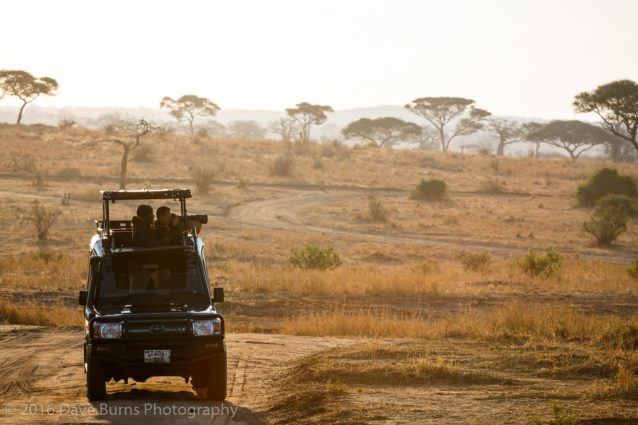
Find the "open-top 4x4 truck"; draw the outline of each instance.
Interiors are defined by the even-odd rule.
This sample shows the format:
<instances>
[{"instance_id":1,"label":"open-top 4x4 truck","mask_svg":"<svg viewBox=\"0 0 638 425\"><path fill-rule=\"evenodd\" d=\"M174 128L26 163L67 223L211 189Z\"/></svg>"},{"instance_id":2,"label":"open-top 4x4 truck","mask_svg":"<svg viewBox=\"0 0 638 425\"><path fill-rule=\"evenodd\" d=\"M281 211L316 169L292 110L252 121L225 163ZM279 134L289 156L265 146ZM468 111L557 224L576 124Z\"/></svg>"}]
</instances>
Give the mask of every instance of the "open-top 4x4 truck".
<instances>
[{"instance_id":1,"label":"open-top 4x4 truck","mask_svg":"<svg viewBox=\"0 0 638 425\"><path fill-rule=\"evenodd\" d=\"M207 222L207 216L187 216L186 199L191 197L190 189L164 190L102 191L103 219L96 222L97 232L90 241L89 271L86 290L80 291L79 302L84 307L85 325L84 361L88 400L103 400L106 396L106 382L133 379L140 383L153 376L180 376L197 388L207 387L207 397L212 400L224 400L226 396L227 358L224 336L224 318L215 310L215 303L224 301L223 288L214 288L211 298L203 241L197 233L198 226L191 225L192 221ZM182 230L180 243L168 246L140 247L133 244L133 228L131 220L110 220L109 204L134 200L148 200L179 201L181 210L180 223Z\"/></svg>"}]
</instances>

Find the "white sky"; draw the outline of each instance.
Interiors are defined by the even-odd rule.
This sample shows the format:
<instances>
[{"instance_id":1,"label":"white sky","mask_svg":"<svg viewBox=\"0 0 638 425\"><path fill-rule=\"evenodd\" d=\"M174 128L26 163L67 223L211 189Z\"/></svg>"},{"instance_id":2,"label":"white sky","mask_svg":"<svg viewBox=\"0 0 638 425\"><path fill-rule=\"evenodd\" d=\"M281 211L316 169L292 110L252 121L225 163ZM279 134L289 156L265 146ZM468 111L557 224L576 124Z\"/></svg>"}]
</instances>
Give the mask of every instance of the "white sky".
<instances>
[{"instance_id":1,"label":"white sky","mask_svg":"<svg viewBox=\"0 0 638 425\"><path fill-rule=\"evenodd\" d=\"M208 97L225 109L282 109L300 101L328 104L337 109L386 104L403 104L421 96L458 96L474 98L480 106L496 114L553 118L574 118L571 105L574 94L612 80L624 78L638 80L638 1L626 0L473 0L407 1L302 0L150 1L46 1L21 0L2 3L0 68L19 69L56 78L61 86L57 97L37 100L38 105L157 107L162 96L178 97L186 92Z\"/></svg>"}]
</instances>

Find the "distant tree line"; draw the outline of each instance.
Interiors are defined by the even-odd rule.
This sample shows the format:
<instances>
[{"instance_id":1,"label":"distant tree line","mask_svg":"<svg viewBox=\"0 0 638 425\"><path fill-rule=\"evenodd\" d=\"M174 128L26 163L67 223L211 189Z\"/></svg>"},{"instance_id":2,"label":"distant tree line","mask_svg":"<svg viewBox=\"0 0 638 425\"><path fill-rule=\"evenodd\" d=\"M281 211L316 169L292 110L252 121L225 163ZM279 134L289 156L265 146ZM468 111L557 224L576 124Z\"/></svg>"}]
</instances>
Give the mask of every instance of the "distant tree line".
<instances>
[{"instance_id":1,"label":"distant tree line","mask_svg":"<svg viewBox=\"0 0 638 425\"><path fill-rule=\"evenodd\" d=\"M565 151L572 160L597 147L602 147L608 158L616 162L638 159L638 84L631 80L618 80L600 86L591 91L577 94L572 104L576 112L595 114L601 121L599 125L573 120L555 120L548 123L522 122L510 119L494 117L487 110L477 107L475 100L459 97L420 97L405 105L406 109L423 119L423 125L393 117L362 118L349 123L341 132L344 138L387 149L403 142L429 149L436 147L446 153L458 137L471 135L481 130L493 135L497 144L496 155L504 155L506 147L515 143L529 142L535 144L537 157L543 144ZM176 99L166 96L160 100L160 108L165 109L180 123L186 123L190 135L199 132L206 135L227 136L245 139L264 139L269 134L274 134L284 141L304 144L311 142L311 128L326 123L329 113L334 112L331 106L302 102L284 110L286 115L264 128L254 121L233 121L224 126L213 119L221 108L209 99L192 94L186 94ZM41 96L55 96L59 83L51 77L36 77L24 70L0 70L0 99L11 97L18 99L20 104L16 120L17 125L21 124L26 107ZM126 128L141 124L141 120L129 120ZM157 128L152 123L145 121L151 129ZM196 123L200 120L209 119L201 124Z\"/></svg>"}]
</instances>

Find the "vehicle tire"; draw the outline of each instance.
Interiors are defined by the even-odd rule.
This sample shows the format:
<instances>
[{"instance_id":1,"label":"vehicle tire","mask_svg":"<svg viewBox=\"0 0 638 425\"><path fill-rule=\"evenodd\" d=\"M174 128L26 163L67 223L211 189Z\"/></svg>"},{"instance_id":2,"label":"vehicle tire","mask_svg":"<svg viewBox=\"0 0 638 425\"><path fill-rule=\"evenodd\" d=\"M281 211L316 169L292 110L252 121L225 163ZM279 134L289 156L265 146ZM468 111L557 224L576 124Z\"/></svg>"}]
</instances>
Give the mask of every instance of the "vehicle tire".
<instances>
[{"instance_id":1,"label":"vehicle tire","mask_svg":"<svg viewBox=\"0 0 638 425\"><path fill-rule=\"evenodd\" d=\"M87 364L86 382L87 388L87 398L91 401L97 401L105 399L106 395L106 390L105 367L104 362L89 358Z\"/></svg>"},{"instance_id":2,"label":"vehicle tire","mask_svg":"<svg viewBox=\"0 0 638 425\"><path fill-rule=\"evenodd\" d=\"M227 357L225 352L221 357L211 360L209 364L207 392L207 398L210 400L221 401L225 400L227 393Z\"/></svg>"}]
</instances>

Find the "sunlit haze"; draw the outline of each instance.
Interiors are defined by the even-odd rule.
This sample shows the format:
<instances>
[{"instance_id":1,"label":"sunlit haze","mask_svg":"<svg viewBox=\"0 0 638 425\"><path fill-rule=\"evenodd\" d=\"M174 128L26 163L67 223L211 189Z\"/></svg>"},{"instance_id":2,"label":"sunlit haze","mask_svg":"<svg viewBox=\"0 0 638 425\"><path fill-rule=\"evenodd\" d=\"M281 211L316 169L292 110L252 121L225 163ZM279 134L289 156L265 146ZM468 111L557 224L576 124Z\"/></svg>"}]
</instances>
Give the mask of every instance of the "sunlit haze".
<instances>
[{"instance_id":1,"label":"sunlit haze","mask_svg":"<svg viewBox=\"0 0 638 425\"><path fill-rule=\"evenodd\" d=\"M575 117L571 104L574 94L616 79L638 79L638 56L633 45L638 38L638 2L628 0L600 1L365 1L182 1L178 2L136 1L89 2L85 1L12 1L4 4L0 36L3 41L0 69L24 69L37 76L51 76L60 82L59 96L37 100L40 106L93 106L158 107L161 97L192 93L210 98L224 109L264 109L279 110L301 101L332 105L336 109L382 105L402 105L419 96L460 96L474 98L479 106L501 115L559 118ZM0 106L12 104L10 99L3 99Z\"/></svg>"}]
</instances>

